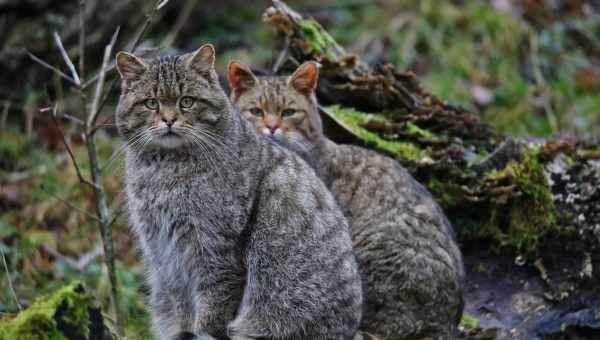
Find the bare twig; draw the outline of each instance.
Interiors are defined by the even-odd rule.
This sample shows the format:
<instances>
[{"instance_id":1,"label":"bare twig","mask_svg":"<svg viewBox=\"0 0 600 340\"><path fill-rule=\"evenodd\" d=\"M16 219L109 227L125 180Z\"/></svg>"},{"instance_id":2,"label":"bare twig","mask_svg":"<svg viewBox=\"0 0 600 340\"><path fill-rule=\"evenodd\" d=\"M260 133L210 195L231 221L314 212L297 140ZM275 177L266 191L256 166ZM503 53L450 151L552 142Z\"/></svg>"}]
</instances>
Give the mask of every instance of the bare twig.
<instances>
[{"instance_id":1,"label":"bare twig","mask_svg":"<svg viewBox=\"0 0 600 340\"><path fill-rule=\"evenodd\" d=\"M98 80L100 75L100 72L99 72L96 74L91 78L86 81L81 85L82 89L87 89L87 88ZM107 73L115 69L116 66L114 62L110 64L106 70L106 74Z\"/></svg>"},{"instance_id":2,"label":"bare twig","mask_svg":"<svg viewBox=\"0 0 600 340\"><path fill-rule=\"evenodd\" d=\"M58 250L45 244L41 246L43 250L52 256L62 261L70 267L76 271L81 272L94 260L101 255L103 251L101 246L96 247L90 251L84 254L78 259L74 259L69 256L62 254Z\"/></svg>"},{"instance_id":3,"label":"bare twig","mask_svg":"<svg viewBox=\"0 0 600 340\"><path fill-rule=\"evenodd\" d=\"M86 42L85 19L85 0L79 0L79 59L79 74L81 79L85 79L85 48Z\"/></svg>"},{"instance_id":4,"label":"bare twig","mask_svg":"<svg viewBox=\"0 0 600 340\"><path fill-rule=\"evenodd\" d=\"M69 69L71 73L72 78L75 82L78 87L81 83L81 81L79 76L76 70L74 65L64 47L61 39L57 32L53 32L53 36L56 44L61 54L65 63Z\"/></svg>"},{"instance_id":5,"label":"bare twig","mask_svg":"<svg viewBox=\"0 0 600 340\"><path fill-rule=\"evenodd\" d=\"M156 10L159 10L167 4L170 0L161 0L163 1L158 1L158 2L156 6Z\"/></svg>"},{"instance_id":6,"label":"bare twig","mask_svg":"<svg viewBox=\"0 0 600 340\"><path fill-rule=\"evenodd\" d=\"M3 264L5 269L9 286L9 288L17 306L20 311L23 309L18 299L18 297L14 288L12 280L6 260L4 252L0 247L0 252L2 255Z\"/></svg>"},{"instance_id":7,"label":"bare twig","mask_svg":"<svg viewBox=\"0 0 600 340\"><path fill-rule=\"evenodd\" d=\"M64 145L75 168L78 178L80 182L95 188L95 185L84 177L81 172L80 168L76 159L73 151L67 140L65 135L60 126L56 117L56 104L53 104L53 109L50 115L56 128L61 136L63 144Z\"/></svg>"},{"instance_id":8,"label":"bare twig","mask_svg":"<svg viewBox=\"0 0 600 340\"><path fill-rule=\"evenodd\" d=\"M67 200L52 192L46 189L44 185L40 185L40 189L50 196L58 200L67 206L84 215L96 221L99 221L97 217L81 208L76 206Z\"/></svg>"},{"instance_id":9,"label":"bare twig","mask_svg":"<svg viewBox=\"0 0 600 340\"><path fill-rule=\"evenodd\" d=\"M154 7L146 17L146 20L136 36L129 45L129 47L125 50L130 53L133 53L140 43L147 30L154 19L159 10L167 4L170 0L157 0ZM111 92L114 90L118 82L118 79L114 79L111 83L108 90L102 100L98 110L101 111L104 106L107 102Z\"/></svg>"},{"instance_id":10,"label":"bare twig","mask_svg":"<svg viewBox=\"0 0 600 340\"><path fill-rule=\"evenodd\" d=\"M79 119L79 118L66 113L61 113L60 116L57 112L57 117L64 118L78 125L80 125L84 126L85 124L83 120ZM42 113L52 112L52 107L45 107L38 110Z\"/></svg>"},{"instance_id":11,"label":"bare twig","mask_svg":"<svg viewBox=\"0 0 600 340\"><path fill-rule=\"evenodd\" d=\"M42 66L54 72L61 77L69 82L73 85L77 86L80 85L76 83L74 79L64 73L57 68L47 63L41 59L32 54L29 50L25 50L26 52L32 60L36 62Z\"/></svg>"},{"instance_id":12,"label":"bare twig","mask_svg":"<svg viewBox=\"0 0 600 340\"><path fill-rule=\"evenodd\" d=\"M87 133L94 135L92 130L96 122L99 112L99 108L100 102L102 95L102 91L104 87L105 76L108 68L108 65L111 54L119 33L120 27L117 27L111 39L110 43L106 46L102 64L99 75L99 79L97 83L96 88L95 94L93 100L90 114L86 123L89 128Z\"/></svg>"},{"instance_id":13,"label":"bare twig","mask_svg":"<svg viewBox=\"0 0 600 340\"><path fill-rule=\"evenodd\" d=\"M193 13L193 8L197 5L198 0L187 0L184 6L180 12L178 17L172 29L162 41L160 46L171 46L175 41L181 30L185 25Z\"/></svg>"},{"instance_id":14,"label":"bare twig","mask_svg":"<svg viewBox=\"0 0 600 340\"><path fill-rule=\"evenodd\" d=\"M280 52L276 61L272 68L272 74L275 75L279 70L279 69L287 57L289 53L290 41L289 37L285 37L284 47L281 52Z\"/></svg>"}]
</instances>

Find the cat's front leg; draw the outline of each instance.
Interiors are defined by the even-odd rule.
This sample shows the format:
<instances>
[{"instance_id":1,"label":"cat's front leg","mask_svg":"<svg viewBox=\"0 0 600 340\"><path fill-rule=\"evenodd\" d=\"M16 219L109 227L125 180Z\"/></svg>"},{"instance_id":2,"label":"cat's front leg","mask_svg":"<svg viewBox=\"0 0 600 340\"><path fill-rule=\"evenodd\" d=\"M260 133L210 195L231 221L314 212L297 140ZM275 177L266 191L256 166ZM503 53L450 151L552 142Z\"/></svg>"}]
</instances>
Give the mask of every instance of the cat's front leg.
<instances>
[{"instance_id":1,"label":"cat's front leg","mask_svg":"<svg viewBox=\"0 0 600 340\"><path fill-rule=\"evenodd\" d=\"M224 287L217 285L212 285L210 290L197 292L193 298L195 313L192 328L196 334L204 334L221 339L226 337L226 327L227 323L234 318L237 307L238 307L241 294L241 284L237 284L232 287L228 285Z\"/></svg>"},{"instance_id":2,"label":"cat's front leg","mask_svg":"<svg viewBox=\"0 0 600 340\"><path fill-rule=\"evenodd\" d=\"M151 299L152 319L152 326L156 339L181 340L189 338L188 334L194 335L189 333L192 315L190 310L181 305L176 305L177 300L162 287L155 287L152 291ZM191 339L196 339L192 337Z\"/></svg>"}]
</instances>

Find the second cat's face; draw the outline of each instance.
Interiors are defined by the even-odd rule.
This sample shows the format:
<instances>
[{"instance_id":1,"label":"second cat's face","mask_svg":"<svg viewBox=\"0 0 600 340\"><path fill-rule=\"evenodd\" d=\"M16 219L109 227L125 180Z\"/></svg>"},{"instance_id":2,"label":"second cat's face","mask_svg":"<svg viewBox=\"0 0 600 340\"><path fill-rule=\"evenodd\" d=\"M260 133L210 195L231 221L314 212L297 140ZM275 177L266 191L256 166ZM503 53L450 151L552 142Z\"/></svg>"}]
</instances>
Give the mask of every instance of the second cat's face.
<instances>
[{"instance_id":1,"label":"second cat's face","mask_svg":"<svg viewBox=\"0 0 600 340\"><path fill-rule=\"evenodd\" d=\"M322 127L314 94L318 73L317 64L311 63L303 64L294 74L288 77L257 77L244 65L234 62L229 65L229 80L232 91L231 97L233 104L237 106L244 119L252 123L257 132L301 154L308 152L321 139Z\"/></svg>"}]
</instances>

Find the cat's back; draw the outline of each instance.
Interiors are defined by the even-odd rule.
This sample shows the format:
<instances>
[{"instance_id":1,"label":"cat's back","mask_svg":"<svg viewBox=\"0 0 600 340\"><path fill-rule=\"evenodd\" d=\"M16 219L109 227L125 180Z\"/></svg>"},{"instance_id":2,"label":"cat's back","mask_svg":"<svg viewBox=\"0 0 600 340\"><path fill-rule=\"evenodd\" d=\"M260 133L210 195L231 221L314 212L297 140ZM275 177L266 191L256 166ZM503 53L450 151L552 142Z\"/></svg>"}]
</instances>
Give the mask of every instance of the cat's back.
<instances>
[{"instance_id":1,"label":"cat's back","mask_svg":"<svg viewBox=\"0 0 600 340\"><path fill-rule=\"evenodd\" d=\"M413 212L439 219L441 224L447 224L443 213L429 192L413 178L411 174L395 160L371 150L351 145L334 145L328 161L331 187L343 205L354 208L353 216L360 217L356 213L362 212L364 208L368 207L378 214L384 213L394 206L398 208L398 213L406 213ZM448 233L452 234L451 228Z\"/></svg>"},{"instance_id":2,"label":"cat's back","mask_svg":"<svg viewBox=\"0 0 600 340\"><path fill-rule=\"evenodd\" d=\"M394 243L398 246L404 245L408 253L420 253L432 260L438 261L455 273L462 275L462 258L451 226L441 209L427 190L411 176L409 172L393 159L368 149L349 145L336 145L328 160L331 177L329 187L344 210L350 224L355 244L361 238Z\"/></svg>"}]
</instances>

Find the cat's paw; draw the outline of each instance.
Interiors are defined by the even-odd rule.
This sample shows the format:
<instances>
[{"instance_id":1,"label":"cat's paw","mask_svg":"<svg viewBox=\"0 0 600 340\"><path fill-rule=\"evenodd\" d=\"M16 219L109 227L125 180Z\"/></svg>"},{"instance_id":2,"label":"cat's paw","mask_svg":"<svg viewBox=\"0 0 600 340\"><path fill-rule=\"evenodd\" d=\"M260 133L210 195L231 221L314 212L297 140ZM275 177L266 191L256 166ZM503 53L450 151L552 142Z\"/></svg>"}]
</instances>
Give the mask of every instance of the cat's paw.
<instances>
[{"instance_id":1,"label":"cat's paw","mask_svg":"<svg viewBox=\"0 0 600 340\"><path fill-rule=\"evenodd\" d=\"M175 335L174 340L218 340L213 337L205 334L201 335L197 335L193 333L189 332L181 332L176 337Z\"/></svg>"},{"instance_id":2,"label":"cat's paw","mask_svg":"<svg viewBox=\"0 0 600 340\"><path fill-rule=\"evenodd\" d=\"M238 336L234 336L230 337L230 340L255 340L258 338L244 336L236 335Z\"/></svg>"},{"instance_id":3,"label":"cat's paw","mask_svg":"<svg viewBox=\"0 0 600 340\"><path fill-rule=\"evenodd\" d=\"M174 337L173 340L197 340L198 338L199 337L195 334L190 332L181 332Z\"/></svg>"}]
</instances>

